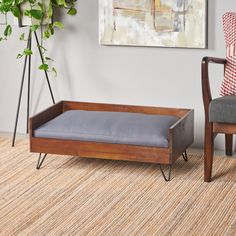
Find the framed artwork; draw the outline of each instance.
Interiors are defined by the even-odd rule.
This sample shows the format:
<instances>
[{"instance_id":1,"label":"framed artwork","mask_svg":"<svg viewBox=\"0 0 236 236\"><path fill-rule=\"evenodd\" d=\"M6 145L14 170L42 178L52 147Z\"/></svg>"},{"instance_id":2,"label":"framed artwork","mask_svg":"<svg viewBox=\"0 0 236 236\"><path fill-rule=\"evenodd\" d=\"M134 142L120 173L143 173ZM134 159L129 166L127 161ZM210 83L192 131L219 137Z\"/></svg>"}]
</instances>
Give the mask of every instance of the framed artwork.
<instances>
[{"instance_id":1,"label":"framed artwork","mask_svg":"<svg viewBox=\"0 0 236 236\"><path fill-rule=\"evenodd\" d=\"M100 44L109 45L145 46L169 47L190 48L206 48L207 44L207 0L99 0L99 38Z\"/></svg>"}]
</instances>

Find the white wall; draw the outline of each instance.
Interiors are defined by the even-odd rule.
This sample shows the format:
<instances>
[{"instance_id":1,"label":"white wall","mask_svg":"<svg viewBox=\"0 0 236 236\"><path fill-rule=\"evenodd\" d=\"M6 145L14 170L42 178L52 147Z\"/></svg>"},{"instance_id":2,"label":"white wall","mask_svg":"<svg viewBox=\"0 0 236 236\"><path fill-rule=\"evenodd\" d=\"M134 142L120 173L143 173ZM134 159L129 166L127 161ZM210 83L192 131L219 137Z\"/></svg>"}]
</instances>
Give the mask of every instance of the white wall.
<instances>
[{"instance_id":1,"label":"white wall","mask_svg":"<svg viewBox=\"0 0 236 236\"><path fill-rule=\"evenodd\" d=\"M195 147L202 147L203 141L203 128L204 120L200 78L200 68L201 58L207 55L225 57L225 47L221 21L224 11L236 11L236 0L209 0L209 26L208 30L209 36L209 46L207 50L197 49L177 49L134 47L102 46L98 44L98 2L94 0L78 0L79 14L73 18L63 15L63 20L66 26L65 30L56 33L54 39L47 42L50 56L55 59L55 64L58 70L58 77L51 80L57 102L62 99L98 102L176 107L195 108ZM13 130L16 108L23 64L23 60L16 60L16 54L21 51L24 45L16 39L20 32L16 27L10 40L0 44L0 69L1 73L0 84L0 131L9 132ZM32 87L33 99L31 103L31 110L32 114L51 104L51 102L43 74L39 73L37 69L32 69ZM217 96L220 83L222 79L222 66L212 66L213 94ZM19 132L25 132L26 95L24 95L19 127ZM223 140L221 136L216 141L216 147L223 148ZM38 54L34 55L32 68L39 64Z\"/></svg>"}]
</instances>

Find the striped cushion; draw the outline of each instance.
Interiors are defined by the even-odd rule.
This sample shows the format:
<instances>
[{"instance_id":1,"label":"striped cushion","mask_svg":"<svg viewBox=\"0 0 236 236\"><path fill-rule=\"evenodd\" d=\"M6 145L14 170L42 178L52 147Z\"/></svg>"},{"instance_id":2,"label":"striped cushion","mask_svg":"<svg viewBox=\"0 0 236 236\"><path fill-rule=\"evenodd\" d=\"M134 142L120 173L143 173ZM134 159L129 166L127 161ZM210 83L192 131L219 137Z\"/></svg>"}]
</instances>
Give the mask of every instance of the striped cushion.
<instances>
[{"instance_id":1,"label":"striped cushion","mask_svg":"<svg viewBox=\"0 0 236 236\"><path fill-rule=\"evenodd\" d=\"M223 26L225 38L227 54L226 55L227 63L226 63L224 80L221 87L220 93L222 96L229 95L235 95L236 93L236 13L228 12L223 15Z\"/></svg>"}]
</instances>

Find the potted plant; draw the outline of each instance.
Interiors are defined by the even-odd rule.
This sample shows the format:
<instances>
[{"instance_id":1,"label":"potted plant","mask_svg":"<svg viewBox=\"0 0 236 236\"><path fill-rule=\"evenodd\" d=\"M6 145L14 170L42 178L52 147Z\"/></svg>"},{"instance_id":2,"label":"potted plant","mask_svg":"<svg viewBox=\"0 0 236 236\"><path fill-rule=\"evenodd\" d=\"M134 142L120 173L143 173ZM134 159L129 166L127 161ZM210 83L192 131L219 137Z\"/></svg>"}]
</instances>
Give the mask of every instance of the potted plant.
<instances>
[{"instance_id":1,"label":"potted plant","mask_svg":"<svg viewBox=\"0 0 236 236\"><path fill-rule=\"evenodd\" d=\"M65 9L68 15L75 15L77 12L75 5L76 0L0 0L0 13L1 17L0 19L4 19L5 23L5 27L2 36L0 36L0 41L6 40L11 36L13 29L12 25L8 20L10 15L14 16L16 20L13 22L17 22L19 27L29 26L30 36L31 38L31 33L38 31L40 31L40 35L41 39L38 46L42 52L43 56L43 60L41 65L39 66L39 70L52 71L56 73L55 67L50 69L48 63L51 59L45 55L46 49L43 44L43 41L51 37L54 33L55 28L61 29L65 27L61 21L52 21L53 13L54 8L61 8ZM32 55L32 50L27 46L23 51L23 52L18 54L16 58L20 58L25 55L26 56ZM23 32L19 37L20 40L27 40Z\"/></svg>"}]
</instances>

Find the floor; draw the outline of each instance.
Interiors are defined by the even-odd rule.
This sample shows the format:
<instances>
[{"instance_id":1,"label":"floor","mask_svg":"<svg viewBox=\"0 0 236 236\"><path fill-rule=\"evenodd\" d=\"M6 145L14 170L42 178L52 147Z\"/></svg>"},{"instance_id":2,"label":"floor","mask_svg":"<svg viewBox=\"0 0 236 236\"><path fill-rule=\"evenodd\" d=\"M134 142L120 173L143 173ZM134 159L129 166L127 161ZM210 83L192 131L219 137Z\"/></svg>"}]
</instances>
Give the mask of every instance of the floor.
<instances>
[{"instance_id":1,"label":"floor","mask_svg":"<svg viewBox=\"0 0 236 236\"><path fill-rule=\"evenodd\" d=\"M168 183L164 181L157 165L141 163L90 159L68 156L49 155L40 170L35 169L37 155L29 152L29 144L26 137L18 138L15 148L11 148L11 137L7 133L8 138L0 138L0 235L8 236L13 235L87 235L115 236L172 235L236 235L236 159L214 156L213 183L203 183L203 158L201 150L189 150L189 159L187 163L180 157L173 167L172 180Z\"/></svg>"}]
</instances>

